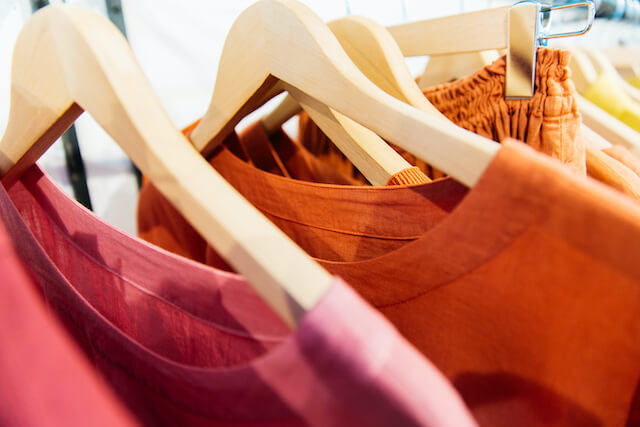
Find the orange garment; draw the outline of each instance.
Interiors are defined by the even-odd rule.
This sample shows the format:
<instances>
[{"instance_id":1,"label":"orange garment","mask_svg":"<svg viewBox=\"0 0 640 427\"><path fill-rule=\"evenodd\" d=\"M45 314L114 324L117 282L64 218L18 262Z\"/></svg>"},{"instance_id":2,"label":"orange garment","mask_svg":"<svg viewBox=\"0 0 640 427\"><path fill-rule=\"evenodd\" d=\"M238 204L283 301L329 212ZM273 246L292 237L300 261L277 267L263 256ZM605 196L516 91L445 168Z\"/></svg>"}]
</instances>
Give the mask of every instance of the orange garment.
<instances>
[{"instance_id":1,"label":"orange garment","mask_svg":"<svg viewBox=\"0 0 640 427\"><path fill-rule=\"evenodd\" d=\"M611 147L603 150L587 148L587 172L589 176L637 200L640 200L640 177L634 168L635 157L627 150L622 147L615 148ZM626 157L627 153L630 158ZM618 160L620 157L623 161Z\"/></svg>"},{"instance_id":2,"label":"orange garment","mask_svg":"<svg viewBox=\"0 0 640 427\"><path fill-rule=\"evenodd\" d=\"M281 129L270 136L268 140L263 137L264 131L262 124L258 121L249 126L246 130L247 137L242 139L238 149L241 158L247 159L249 163L262 170L284 176L311 182L348 185L367 184L366 179L353 178L351 172L338 170L328 162L322 161L288 137L286 133ZM431 181L423 172L413 166L394 174L386 185L402 185L423 184ZM233 139L232 145L238 140Z\"/></svg>"},{"instance_id":3,"label":"orange garment","mask_svg":"<svg viewBox=\"0 0 640 427\"><path fill-rule=\"evenodd\" d=\"M473 190L468 190L450 177L418 186L375 187L349 187L298 181L266 173L245 163L222 146L209 162L256 207L331 272L342 277L383 314L452 381L480 423L487 426L574 425L623 425L627 419L640 373L640 325L637 314L640 308L640 207L595 181L569 172L557 162L521 144L507 141ZM147 184L140 194L139 211L142 238L148 225L165 229L169 235L180 235L188 226L175 210L163 217L154 214L172 207L152 186ZM214 266L219 259L209 247L206 258Z\"/></svg>"},{"instance_id":4,"label":"orange garment","mask_svg":"<svg viewBox=\"0 0 640 427\"><path fill-rule=\"evenodd\" d=\"M502 57L472 75L453 82L426 89L423 92L430 102L450 120L457 125L500 143L507 138L515 138L550 156L558 159L580 173L585 173L585 146L577 132L581 122L574 95L575 89L569 78L568 64L570 57L570 52L554 49L538 48L534 97L527 100L504 100L504 89L506 58ZM326 160L343 172L350 171L357 177L349 162L304 112L299 120L299 141L313 153ZM392 145L402 156L434 179L441 177L441 173L398 147Z\"/></svg>"},{"instance_id":5,"label":"orange garment","mask_svg":"<svg viewBox=\"0 0 640 427\"><path fill-rule=\"evenodd\" d=\"M633 171L636 175L640 176L640 159L623 146L619 145L613 145L613 146L603 149L605 153L617 160Z\"/></svg>"}]
</instances>

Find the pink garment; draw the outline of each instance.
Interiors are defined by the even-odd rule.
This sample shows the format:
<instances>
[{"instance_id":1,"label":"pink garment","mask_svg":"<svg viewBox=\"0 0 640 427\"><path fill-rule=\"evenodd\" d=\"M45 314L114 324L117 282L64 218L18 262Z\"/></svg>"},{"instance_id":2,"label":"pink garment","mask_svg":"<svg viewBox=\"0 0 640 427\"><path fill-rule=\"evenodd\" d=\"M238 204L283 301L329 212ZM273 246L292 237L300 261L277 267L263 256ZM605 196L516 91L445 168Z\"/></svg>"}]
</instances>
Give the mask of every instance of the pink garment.
<instances>
[{"instance_id":1,"label":"pink garment","mask_svg":"<svg viewBox=\"0 0 640 427\"><path fill-rule=\"evenodd\" d=\"M327 295L307 314L297 329L291 333L240 276L220 271L183 259L121 232L104 223L63 194L36 166L7 192L0 190L0 216L7 224L21 257L27 259L49 302L120 397L144 424L158 425L338 425L408 425L461 426L476 425L456 392L442 375L397 333L390 323L365 303L337 277Z\"/></svg>"},{"instance_id":2,"label":"pink garment","mask_svg":"<svg viewBox=\"0 0 640 427\"><path fill-rule=\"evenodd\" d=\"M132 426L136 424L133 419L119 403L107 386L92 370L87 360L51 314L47 310L31 278L17 256L6 234L4 227L0 223L0 270L1 274L0 295L0 393L0 425L4 427L23 426ZM2 190L3 202L6 202L6 193Z\"/></svg>"}]
</instances>

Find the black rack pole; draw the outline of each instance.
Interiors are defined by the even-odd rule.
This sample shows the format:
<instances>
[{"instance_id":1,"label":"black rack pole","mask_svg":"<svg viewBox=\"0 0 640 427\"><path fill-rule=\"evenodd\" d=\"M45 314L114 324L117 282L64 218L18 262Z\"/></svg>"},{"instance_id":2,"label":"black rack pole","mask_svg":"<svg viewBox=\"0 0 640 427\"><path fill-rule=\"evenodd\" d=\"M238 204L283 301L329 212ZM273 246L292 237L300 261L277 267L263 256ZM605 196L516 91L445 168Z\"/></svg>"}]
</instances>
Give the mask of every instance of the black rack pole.
<instances>
[{"instance_id":1,"label":"black rack pole","mask_svg":"<svg viewBox=\"0 0 640 427\"><path fill-rule=\"evenodd\" d=\"M61 137L63 144L65 159L65 164L68 178L70 182L75 199L89 210L92 210L92 205L89 193L85 168L78 142L75 126L73 124ZM31 6L33 12L49 4L49 0L31 0Z\"/></svg>"},{"instance_id":2,"label":"black rack pole","mask_svg":"<svg viewBox=\"0 0 640 427\"><path fill-rule=\"evenodd\" d=\"M108 14L109 18L118 28L126 39L127 36L122 7L121 0L105 0ZM140 171L132 162L131 167L136 178L138 188L140 188L142 184L142 176Z\"/></svg>"}]
</instances>

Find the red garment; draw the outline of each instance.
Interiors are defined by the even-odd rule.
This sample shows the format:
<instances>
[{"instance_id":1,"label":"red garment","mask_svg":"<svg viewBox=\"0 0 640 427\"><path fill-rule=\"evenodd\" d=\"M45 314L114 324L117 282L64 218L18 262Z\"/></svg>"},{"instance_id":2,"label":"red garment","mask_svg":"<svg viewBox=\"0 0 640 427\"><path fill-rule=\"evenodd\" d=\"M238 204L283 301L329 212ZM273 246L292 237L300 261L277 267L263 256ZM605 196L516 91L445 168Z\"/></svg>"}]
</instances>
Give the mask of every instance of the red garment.
<instances>
[{"instance_id":1,"label":"red garment","mask_svg":"<svg viewBox=\"0 0 640 427\"><path fill-rule=\"evenodd\" d=\"M87 360L51 314L47 310L31 278L17 256L7 237L4 227L0 224L0 268L2 279L0 286L0 416L0 425L4 427L39 426L106 426L104 427L137 425L116 399L109 389L91 368ZM7 194L2 190L5 201Z\"/></svg>"},{"instance_id":2,"label":"red garment","mask_svg":"<svg viewBox=\"0 0 640 427\"><path fill-rule=\"evenodd\" d=\"M0 190L0 216L7 222L20 254L28 261L42 284L47 300L123 400L146 425L316 425L411 425L458 426L475 424L449 383L379 315L338 279L316 307L309 311L292 334L239 275L217 271L168 253L118 231L104 223L59 191L35 166L7 194Z\"/></svg>"}]
</instances>

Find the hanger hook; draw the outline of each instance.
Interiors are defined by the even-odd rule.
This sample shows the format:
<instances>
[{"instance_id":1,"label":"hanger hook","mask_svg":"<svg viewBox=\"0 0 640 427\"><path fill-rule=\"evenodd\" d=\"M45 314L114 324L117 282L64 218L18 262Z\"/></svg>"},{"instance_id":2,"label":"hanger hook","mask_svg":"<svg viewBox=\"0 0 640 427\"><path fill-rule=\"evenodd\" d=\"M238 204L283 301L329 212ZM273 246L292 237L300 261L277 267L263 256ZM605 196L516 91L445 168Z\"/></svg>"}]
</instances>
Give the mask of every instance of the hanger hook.
<instances>
[{"instance_id":1,"label":"hanger hook","mask_svg":"<svg viewBox=\"0 0 640 427\"><path fill-rule=\"evenodd\" d=\"M555 10L583 7L587 7L587 13L588 13L586 26L580 30L567 32L548 34L541 30L538 37L540 41L556 38L573 37L582 35L588 32L594 23L596 10L593 0L588 0L586 1L570 2L565 4L553 6L543 6L541 9L542 14L551 12Z\"/></svg>"}]
</instances>

